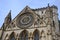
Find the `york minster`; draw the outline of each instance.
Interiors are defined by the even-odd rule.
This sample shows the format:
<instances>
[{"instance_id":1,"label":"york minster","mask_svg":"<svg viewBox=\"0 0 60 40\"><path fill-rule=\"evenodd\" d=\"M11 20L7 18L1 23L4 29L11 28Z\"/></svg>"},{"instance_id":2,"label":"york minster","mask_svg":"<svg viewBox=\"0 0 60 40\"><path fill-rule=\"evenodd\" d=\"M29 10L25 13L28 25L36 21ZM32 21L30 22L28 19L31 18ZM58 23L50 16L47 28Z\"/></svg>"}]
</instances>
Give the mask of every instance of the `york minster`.
<instances>
[{"instance_id":1,"label":"york minster","mask_svg":"<svg viewBox=\"0 0 60 40\"><path fill-rule=\"evenodd\" d=\"M46 7L38 8L34 9L29 7L29 6L24 7L26 8L22 8L24 9L20 12L19 13L12 21L11 13L11 9L8 14L5 18L4 22L1 28L0 29L0 40L60 40L60 25L59 27L60 22L58 18L58 7L54 5L50 6L49 5Z\"/></svg>"}]
</instances>

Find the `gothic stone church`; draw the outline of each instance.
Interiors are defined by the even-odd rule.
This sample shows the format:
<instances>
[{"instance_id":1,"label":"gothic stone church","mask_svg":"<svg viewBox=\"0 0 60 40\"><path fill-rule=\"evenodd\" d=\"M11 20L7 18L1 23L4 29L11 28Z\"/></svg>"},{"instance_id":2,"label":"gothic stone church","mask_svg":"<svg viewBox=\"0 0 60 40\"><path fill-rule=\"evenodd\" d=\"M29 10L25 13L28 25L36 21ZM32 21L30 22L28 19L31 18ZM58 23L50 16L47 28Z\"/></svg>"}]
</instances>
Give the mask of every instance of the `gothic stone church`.
<instances>
[{"instance_id":1,"label":"gothic stone church","mask_svg":"<svg viewBox=\"0 0 60 40\"><path fill-rule=\"evenodd\" d=\"M27 6L20 12L19 13L12 21L11 16L11 11L9 12L7 16L6 16L3 24L1 28L0 29L0 40L60 40L60 36L59 32L60 34L59 29L60 31L59 27L60 29L59 25L58 14L58 9L55 5L49 6L49 5L46 7L35 9L33 9Z\"/></svg>"}]
</instances>

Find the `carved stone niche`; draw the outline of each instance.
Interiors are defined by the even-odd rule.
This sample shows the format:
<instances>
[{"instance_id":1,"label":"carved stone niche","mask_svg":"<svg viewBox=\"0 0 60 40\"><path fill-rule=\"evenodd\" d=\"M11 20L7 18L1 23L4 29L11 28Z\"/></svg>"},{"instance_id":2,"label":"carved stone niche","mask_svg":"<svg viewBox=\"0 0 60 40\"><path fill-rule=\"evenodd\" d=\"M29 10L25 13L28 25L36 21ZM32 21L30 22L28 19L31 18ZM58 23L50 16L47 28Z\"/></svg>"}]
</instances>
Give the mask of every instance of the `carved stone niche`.
<instances>
[{"instance_id":1,"label":"carved stone niche","mask_svg":"<svg viewBox=\"0 0 60 40\"><path fill-rule=\"evenodd\" d=\"M40 21L40 24L43 24L43 21Z\"/></svg>"},{"instance_id":2,"label":"carved stone niche","mask_svg":"<svg viewBox=\"0 0 60 40\"><path fill-rule=\"evenodd\" d=\"M47 35L51 35L51 30L48 30L48 31Z\"/></svg>"},{"instance_id":3,"label":"carved stone niche","mask_svg":"<svg viewBox=\"0 0 60 40\"><path fill-rule=\"evenodd\" d=\"M41 33L41 39L45 39L46 37L44 30L42 30Z\"/></svg>"},{"instance_id":4,"label":"carved stone niche","mask_svg":"<svg viewBox=\"0 0 60 40\"><path fill-rule=\"evenodd\" d=\"M14 23L12 21L7 27L7 29L16 27Z\"/></svg>"},{"instance_id":5,"label":"carved stone niche","mask_svg":"<svg viewBox=\"0 0 60 40\"><path fill-rule=\"evenodd\" d=\"M37 21L35 21L34 25L37 25Z\"/></svg>"},{"instance_id":6,"label":"carved stone niche","mask_svg":"<svg viewBox=\"0 0 60 40\"><path fill-rule=\"evenodd\" d=\"M40 15L36 14L36 18L34 24L35 27L39 26L40 19Z\"/></svg>"},{"instance_id":7,"label":"carved stone niche","mask_svg":"<svg viewBox=\"0 0 60 40\"><path fill-rule=\"evenodd\" d=\"M11 27L13 27L14 29L15 25L14 22L11 22Z\"/></svg>"},{"instance_id":8,"label":"carved stone niche","mask_svg":"<svg viewBox=\"0 0 60 40\"><path fill-rule=\"evenodd\" d=\"M39 27L40 23L40 19L37 18L37 20L35 20L34 25L34 27Z\"/></svg>"},{"instance_id":9,"label":"carved stone niche","mask_svg":"<svg viewBox=\"0 0 60 40\"><path fill-rule=\"evenodd\" d=\"M41 34L42 37L45 36L44 31L42 29Z\"/></svg>"}]
</instances>

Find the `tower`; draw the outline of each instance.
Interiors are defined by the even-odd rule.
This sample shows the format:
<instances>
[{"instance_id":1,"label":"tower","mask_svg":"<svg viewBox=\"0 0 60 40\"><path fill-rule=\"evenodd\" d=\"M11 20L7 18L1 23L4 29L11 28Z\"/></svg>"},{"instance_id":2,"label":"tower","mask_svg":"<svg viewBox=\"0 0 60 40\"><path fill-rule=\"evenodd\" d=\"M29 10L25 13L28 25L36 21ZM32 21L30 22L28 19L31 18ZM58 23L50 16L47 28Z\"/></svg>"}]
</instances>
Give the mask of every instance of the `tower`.
<instances>
[{"instance_id":1,"label":"tower","mask_svg":"<svg viewBox=\"0 0 60 40\"><path fill-rule=\"evenodd\" d=\"M12 20L11 17L11 9L10 11L6 17L4 23L4 29L10 24Z\"/></svg>"}]
</instances>

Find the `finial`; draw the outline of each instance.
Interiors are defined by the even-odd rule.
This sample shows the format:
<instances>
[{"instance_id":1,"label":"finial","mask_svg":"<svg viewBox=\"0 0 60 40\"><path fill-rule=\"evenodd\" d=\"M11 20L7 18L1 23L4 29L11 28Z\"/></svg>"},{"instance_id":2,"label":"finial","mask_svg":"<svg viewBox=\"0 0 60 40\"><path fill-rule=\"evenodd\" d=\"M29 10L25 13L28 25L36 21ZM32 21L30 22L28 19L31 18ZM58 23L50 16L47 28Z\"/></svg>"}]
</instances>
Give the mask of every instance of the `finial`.
<instances>
[{"instance_id":1,"label":"finial","mask_svg":"<svg viewBox=\"0 0 60 40\"><path fill-rule=\"evenodd\" d=\"M11 17L11 10L10 10L7 16L7 17Z\"/></svg>"},{"instance_id":2,"label":"finial","mask_svg":"<svg viewBox=\"0 0 60 40\"><path fill-rule=\"evenodd\" d=\"M28 8L28 5L25 7Z\"/></svg>"},{"instance_id":3,"label":"finial","mask_svg":"<svg viewBox=\"0 0 60 40\"><path fill-rule=\"evenodd\" d=\"M9 19L7 18L11 19L11 9L5 19Z\"/></svg>"},{"instance_id":4,"label":"finial","mask_svg":"<svg viewBox=\"0 0 60 40\"><path fill-rule=\"evenodd\" d=\"M8 12L11 13L11 10Z\"/></svg>"},{"instance_id":5,"label":"finial","mask_svg":"<svg viewBox=\"0 0 60 40\"><path fill-rule=\"evenodd\" d=\"M27 5L25 8L25 12L27 12L30 7Z\"/></svg>"}]
</instances>

